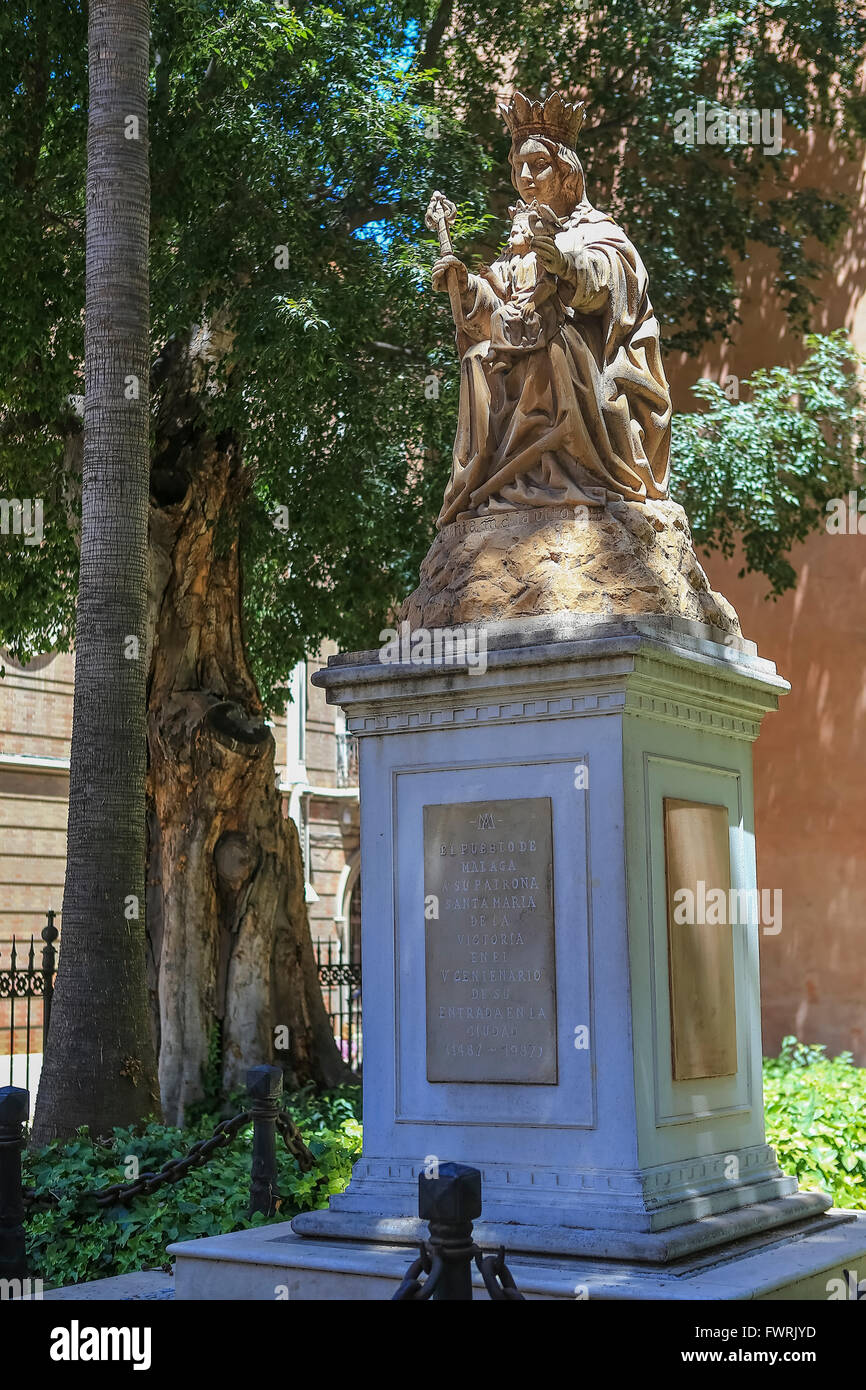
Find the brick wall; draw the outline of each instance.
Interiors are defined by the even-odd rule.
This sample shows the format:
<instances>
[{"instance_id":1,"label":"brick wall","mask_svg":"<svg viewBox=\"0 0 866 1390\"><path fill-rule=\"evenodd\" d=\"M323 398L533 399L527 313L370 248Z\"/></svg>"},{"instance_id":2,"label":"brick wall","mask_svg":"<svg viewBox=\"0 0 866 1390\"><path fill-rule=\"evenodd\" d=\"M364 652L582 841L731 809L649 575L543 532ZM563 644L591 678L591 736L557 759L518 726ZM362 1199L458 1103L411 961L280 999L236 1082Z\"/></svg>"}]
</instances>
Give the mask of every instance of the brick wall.
<instances>
[{"instance_id":1,"label":"brick wall","mask_svg":"<svg viewBox=\"0 0 866 1390\"><path fill-rule=\"evenodd\" d=\"M74 658L67 653L39 658L25 668L4 656L2 664L6 671L0 681L0 959L6 960L12 936L28 938L42 930L49 907L60 913L65 869L65 843L68 791L68 762L71 731Z\"/></svg>"}]
</instances>

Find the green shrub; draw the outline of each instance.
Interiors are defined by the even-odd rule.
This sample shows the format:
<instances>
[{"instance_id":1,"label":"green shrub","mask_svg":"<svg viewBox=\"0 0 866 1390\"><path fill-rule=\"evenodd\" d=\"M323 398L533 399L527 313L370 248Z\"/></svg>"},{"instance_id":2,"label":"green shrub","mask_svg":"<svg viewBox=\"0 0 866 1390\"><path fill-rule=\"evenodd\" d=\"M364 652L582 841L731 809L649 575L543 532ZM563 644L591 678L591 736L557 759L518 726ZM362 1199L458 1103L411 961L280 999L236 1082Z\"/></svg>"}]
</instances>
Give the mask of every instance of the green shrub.
<instances>
[{"instance_id":1,"label":"green shrub","mask_svg":"<svg viewBox=\"0 0 866 1390\"><path fill-rule=\"evenodd\" d=\"M283 1200L274 1218L248 1217L252 1124L241 1130L230 1144L214 1152L203 1169L194 1169L178 1183L101 1210L83 1198L86 1192L130 1179L133 1174L126 1165L130 1156L138 1159L140 1172L157 1171L168 1159L182 1156L196 1140L209 1136L219 1116L202 1114L183 1130L154 1123L114 1131L111 1140L99 1141L82 1129L72 1141L55 1142L24 1155L24 1182L38 1194L52 1192L58 1199L56 1205L33 1208L27 1223L31 1275L44 1279L46 1287L56 1287L144 1269L171 1268L164 1250L172 1241L219 1234L286 1219L303 1210L325 1205L330 1194L344 1189L360 1151L359 1087L350 1086L316 1097L308 1090L286 1098L286 1107L318 1162L311 1172L303 1173L278 1139L278 1187ZM230 1114L244 1109L242 1096Z\"/></svg>"},{"instance_id":2,"label":"green shrub","mask_svg":"<svg viewBox=\"0 0 866 1390\"><path fill-rule=\"evenodd\" d=\"M854 1066L851 1053L843 1052L833 1059L827 1058L825 1046L801 1044L795 1037L785 1037L780 1056L764 1061L764 1100L768 1143L774 1145L782 1171L795 1176L803 1188L824 1190L831 1195L835 1206L866 1210L866 1069Z\"/></svg>"}]
</instances>

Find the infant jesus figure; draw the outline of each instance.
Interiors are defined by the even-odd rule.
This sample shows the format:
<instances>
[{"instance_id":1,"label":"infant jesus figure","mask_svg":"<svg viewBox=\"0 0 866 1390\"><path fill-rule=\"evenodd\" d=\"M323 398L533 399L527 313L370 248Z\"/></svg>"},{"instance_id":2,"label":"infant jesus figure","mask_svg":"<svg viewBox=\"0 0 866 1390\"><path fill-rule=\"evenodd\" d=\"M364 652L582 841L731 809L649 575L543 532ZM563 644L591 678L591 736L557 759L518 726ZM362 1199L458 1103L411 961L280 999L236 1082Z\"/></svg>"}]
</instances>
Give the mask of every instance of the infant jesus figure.
<instances>
[{"instance_id":1,"label":"infant jesus figure","mask_svg":"<svg viewBox=\"0 0 866 1390\"><path fill-rule=\"evenodd\" d=\"M553 233L561 228L561 223L552 210L534 201L529 204L520 202L508 210L513 219L506 251L494 268L481 266L478 273L491 287L502 303L491 315L488 360L493 361L492 372L508 371L520 355L545 348L565 317L564 307L558 293L558 280L540 264L532 247L532 236L541 231Z\"/></svg>"}]
</instances>

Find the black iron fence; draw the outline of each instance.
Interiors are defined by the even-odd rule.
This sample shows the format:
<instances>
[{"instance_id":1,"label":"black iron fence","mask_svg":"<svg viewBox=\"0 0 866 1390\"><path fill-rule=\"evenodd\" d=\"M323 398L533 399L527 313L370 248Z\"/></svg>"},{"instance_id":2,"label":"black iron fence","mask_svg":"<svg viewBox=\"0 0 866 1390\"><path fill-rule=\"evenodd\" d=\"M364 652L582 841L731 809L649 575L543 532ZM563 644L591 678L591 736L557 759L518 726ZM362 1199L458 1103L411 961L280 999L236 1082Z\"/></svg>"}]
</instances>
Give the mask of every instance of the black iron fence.
<instances>
[{"instance_id":1,"label":"black iron fence","mask_svg":"<svg viewBox=\"0 0 866 1390\"><path fill-rule=\"evenodd\" d=\"M35 1092L37 1077L31 1077L31 1058L43 1053L50 1017L58 955L56 944L59 934L55 924L55 912L50 910L40 940L31 936L29 943L19 943L14 937L0 958L0 1085L16 1085ZM361 1073L363 1055L362 1038L361 965L344 958L342 943L329 938L315 941L315 954L321 988L335 1039L343 1057L354 1072Z\"/></svg>"},{"instance_id":2,"label":"black iron fence","mask_svg":"<svg viewBox=\"0 0 866 1390\"><path fill-rule=\"evenodd\" d=\"M335 1039L343 1057L354 1072L361 1073L363 1058L361 982L361 964L345 958L342 942L324 938L314 943L319 980Z\"/></svg>"},{"instance_id":3,"label":"black iron fence","mask_svg":"<svg viewBox=\"0 0 866 1390\"><path fill-rule=\"evenodd\" d=\"M42 1053L49 1023L56 971L57 951L55 946L59 933L54 924L55 911L48 911L46 927L41 932L42 946L40 951L37 939L31 936L29 944L20 943L13 937L9 949L0 956L0 1084L18 1085L27 1090L31 1089L31 1056Z\"/></svg>"}]
</instances>

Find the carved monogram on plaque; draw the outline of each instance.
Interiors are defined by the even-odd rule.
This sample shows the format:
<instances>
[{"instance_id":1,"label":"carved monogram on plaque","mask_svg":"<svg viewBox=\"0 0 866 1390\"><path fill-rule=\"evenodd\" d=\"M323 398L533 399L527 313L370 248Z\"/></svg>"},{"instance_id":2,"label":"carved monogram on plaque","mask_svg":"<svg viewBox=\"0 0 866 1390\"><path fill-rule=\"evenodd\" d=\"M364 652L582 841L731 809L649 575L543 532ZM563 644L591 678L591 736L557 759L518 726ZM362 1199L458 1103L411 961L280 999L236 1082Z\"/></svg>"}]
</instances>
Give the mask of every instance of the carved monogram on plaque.
<instances>
[{"instance_id":1,"label":"carved monogram on plaque","mask_svg":"<svg viewBox=\"0 0 866 1390\"><path fill-rule=\"evenodd\" d=\"M552 833L551 800L544 797L424 806L423 815L425 880L427 1080L433 1082L553 1084L557 1081Z\"/></svg>"}]
</instances>

